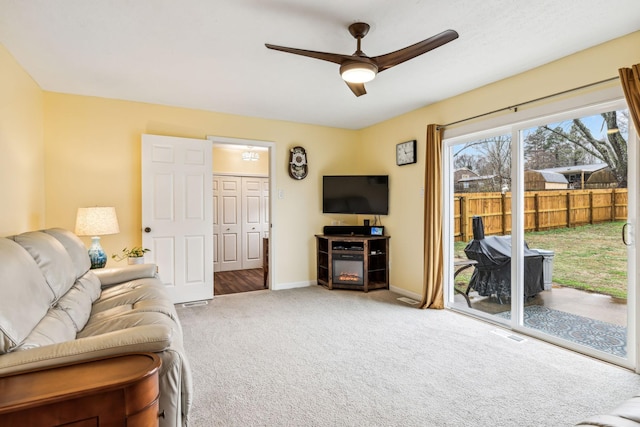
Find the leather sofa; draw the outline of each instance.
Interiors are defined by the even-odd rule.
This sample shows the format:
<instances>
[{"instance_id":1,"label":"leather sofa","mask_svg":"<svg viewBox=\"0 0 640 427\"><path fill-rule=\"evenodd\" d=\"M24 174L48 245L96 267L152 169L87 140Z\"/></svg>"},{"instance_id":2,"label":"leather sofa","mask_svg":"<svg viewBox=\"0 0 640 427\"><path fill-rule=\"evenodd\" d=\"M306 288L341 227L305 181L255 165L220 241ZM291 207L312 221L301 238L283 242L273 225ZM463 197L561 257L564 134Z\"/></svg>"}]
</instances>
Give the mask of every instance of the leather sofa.
<instances>
[{"instance_id":1,"label":"leather sofa","mask_svg":"<svg viewBox=\"0 0 640 427\"><path fill-rule=\"evenodd\" d=\"M605 414L592 416L576 425L581 426L612 427L640 427L640 396L634 396L621 404L608 414Z\"/></svg>"},{"instance_id":2,"label":"leather sofa","mask_svg":"<svg viewBox=\"0 0 640 427\"><path fill-rule=\"evenodd\" d=\"M82 361L101 357L134 352L155 352L162 360L159 376L160 390L159 405L164 417L160 419L160 426L187 426L192 397L191 373L182 343L182 329L173 304L170 300L153 264L134 265L115 268L91 270L88 253L83 243L75 234L59 227L7 237L0 237L0 375Z\"/></svg>"}]
</instances>

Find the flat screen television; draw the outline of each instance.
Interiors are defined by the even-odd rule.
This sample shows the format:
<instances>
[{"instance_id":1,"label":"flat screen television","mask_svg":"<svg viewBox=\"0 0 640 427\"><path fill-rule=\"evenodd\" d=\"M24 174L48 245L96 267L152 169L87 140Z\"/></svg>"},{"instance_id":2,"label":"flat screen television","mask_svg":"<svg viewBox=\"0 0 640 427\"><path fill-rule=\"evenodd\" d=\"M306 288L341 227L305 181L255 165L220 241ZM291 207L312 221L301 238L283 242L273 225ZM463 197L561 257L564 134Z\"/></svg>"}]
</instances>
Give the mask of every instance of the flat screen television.
<instances>
[{"instance_id":1,"label":"flat screen television","mask_svg":"<svg viewBox=\"0 0 640 427\"><path fill-rule=\"evenodd\" d=\"M388 175L328 175L323 177L323 213L384 215L388 215L388 198L389 194L388 179Z\"/></svg>"}]
</instances>

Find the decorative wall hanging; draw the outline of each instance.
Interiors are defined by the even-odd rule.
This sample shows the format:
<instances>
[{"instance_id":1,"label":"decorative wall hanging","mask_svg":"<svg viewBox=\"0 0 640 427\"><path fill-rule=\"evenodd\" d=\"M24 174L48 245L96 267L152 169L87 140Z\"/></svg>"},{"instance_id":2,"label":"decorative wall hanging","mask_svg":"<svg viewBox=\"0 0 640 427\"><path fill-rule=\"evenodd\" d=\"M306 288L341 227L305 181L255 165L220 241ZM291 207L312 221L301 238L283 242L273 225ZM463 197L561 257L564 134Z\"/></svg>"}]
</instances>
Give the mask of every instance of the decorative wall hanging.
<instances>
[{"instance_id":1,"label":"decorative wall hanging","mask_svg":"<svg viewBox=\"0 0 640 427\"><path fill-rule=\"evenodd\" d=\"M299 180L303 179L307 176L308 170L306 153L304 148L300 146L297 146L290 149L289 174L293 179Z\"/></svg>"}]
</instances>

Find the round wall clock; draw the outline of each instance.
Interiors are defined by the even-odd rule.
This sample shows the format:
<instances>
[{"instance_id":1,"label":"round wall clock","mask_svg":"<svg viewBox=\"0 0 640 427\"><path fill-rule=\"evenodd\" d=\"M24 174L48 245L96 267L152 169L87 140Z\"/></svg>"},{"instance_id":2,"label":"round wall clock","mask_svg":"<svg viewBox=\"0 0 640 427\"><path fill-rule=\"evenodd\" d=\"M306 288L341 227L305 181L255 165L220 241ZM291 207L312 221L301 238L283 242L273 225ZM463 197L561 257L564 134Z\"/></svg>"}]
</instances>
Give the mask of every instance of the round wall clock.
<instances>
[{"instance_id":1,"label":"round wall clock","mask_svg":"<svg viewBox=\"0 0 640 427\"><path fill-rule=\"evenodd\" d=\"M396 149L396 162L398 166L416 163L416 140L412 140L397 144Z\"/></svg>"},{"instance_id":2,"label":"round wall clock","mask_svg":"<svg viewBox=\"0 0 640 427\"><path fill-rule=\"evenodd\" d=\"M306 153L304 148L300 146L297 146L290 149L289 174L292 178L299 180L303 179L307 176L308 170Z\"/></svg>"}]
</instances>

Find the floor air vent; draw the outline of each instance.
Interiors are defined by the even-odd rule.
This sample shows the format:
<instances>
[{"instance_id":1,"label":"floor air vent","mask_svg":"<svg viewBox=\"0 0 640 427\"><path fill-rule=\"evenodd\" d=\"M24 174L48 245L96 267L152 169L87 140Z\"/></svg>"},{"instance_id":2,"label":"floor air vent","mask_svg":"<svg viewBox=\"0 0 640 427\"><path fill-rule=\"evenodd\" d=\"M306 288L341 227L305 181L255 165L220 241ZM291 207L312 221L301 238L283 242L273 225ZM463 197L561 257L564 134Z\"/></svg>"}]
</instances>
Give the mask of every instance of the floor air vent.
<instances>
[{"instance_id":1,"label":"floor air vent","mask_svg":"<svg viewBox=\"0 0 640 427\"><path fill-rule=\"evenodd\" d=\"M184 303L181 305L186 308L187 308L199 306L203 306L208 304L208 302L206 301L194 301L196 302L192 302Z\"/></svg>"},{"instance_id":2,"label":"floor air vent","mask_svg":"<svg viewBox=\"0 0 640 427\"><path fill-rule=\"evenodd\" d=\"M403 302L404 302L411 305L415 305L419 303L420 302L407 297L400 297L396 299Z\"/></svg>"},{"instance_id":3,"label":"floor air vent","mask_svg":"<svg viewBox=\"0 0 640 427\"><path fill-rule=\"evenodd\" d=\"M512 340L518 343L521 343L526 341L526 339L520 336L513 334L510 331L500 330L495 329L490 332L495 334Z\"/></svg>"}]
</instances>

